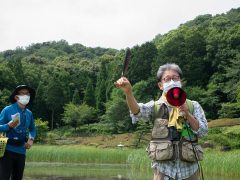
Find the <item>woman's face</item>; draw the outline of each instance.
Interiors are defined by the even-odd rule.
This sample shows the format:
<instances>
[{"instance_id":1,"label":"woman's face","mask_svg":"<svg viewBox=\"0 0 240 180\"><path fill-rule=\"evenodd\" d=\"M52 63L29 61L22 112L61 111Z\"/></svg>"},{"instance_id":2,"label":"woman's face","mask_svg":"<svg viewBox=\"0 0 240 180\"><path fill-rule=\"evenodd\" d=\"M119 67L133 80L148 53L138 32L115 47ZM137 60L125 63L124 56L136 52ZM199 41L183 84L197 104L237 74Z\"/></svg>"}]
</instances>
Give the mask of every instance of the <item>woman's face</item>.
<instances>
[{"instance_id":1,"label":"woman's face","mask_svg":"<svg viewBox=\"0 0 240 180\"><path fill-rule=\"evenodd\" d=\"M164 72L162 76L161 80L162 81L158 83L159 88L162 90L164 90L164 88L163 84L168 82L172 80L173 79L175 81L181 81L181 86L182 84L182 82L179 75L177 71L173 70L168 70L164 71Z\"/></svg>"}]
</instances>

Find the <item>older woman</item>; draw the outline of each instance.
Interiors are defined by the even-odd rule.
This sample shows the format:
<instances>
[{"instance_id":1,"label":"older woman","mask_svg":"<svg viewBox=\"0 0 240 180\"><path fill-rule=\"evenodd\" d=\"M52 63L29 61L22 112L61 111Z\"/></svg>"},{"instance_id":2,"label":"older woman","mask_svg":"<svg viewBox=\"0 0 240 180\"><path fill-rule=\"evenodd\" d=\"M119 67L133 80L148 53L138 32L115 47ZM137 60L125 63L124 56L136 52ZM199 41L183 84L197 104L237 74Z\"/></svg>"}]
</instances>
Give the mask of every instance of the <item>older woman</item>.
<instances>
[{"instance_id":1,"label":"older woman","mask_svg":"<svg viewBox=\"0 0 240 180\"><path fill-rule=\"evenodd\" d=\"M174 64L166 64L159 67L157 74L158 86L163 91L162 95L158 101L157 104L163 105L164 104L169 114L168 119L168 127L173 126L169 124L172 120L176 121L176 113L184 111L185 113L185 118L189 124L192 132L196 137L203 138L207 135L208 127L204 112L198 102L192 100L193 110L192 115L189 110L188 104L186 103L178 107L174 107L169 104L166 99L166 95L169 90L174 87L182 87L182 72L178 65ZM177 179L179 180L184 179L191 180L195 180L199 179L198 162L187 162L180 160L178 154L175 159L171 159L162 161L158 161L152 160L152 168L155 168L154 176L154 180ZM113 83L125 92L126 98L129 108L131 112L132 122L135 123L136 119L141 120L152 120L154 123L154 108L155 104L153 100L145 104L137 102L132 92L132 88L130 82L124 77ZM181 133L182 129L182 123L180 127L179 133ZM174 113L173 109L178 109ZM164 132L159 132L160 134ZM178 144L178 142L175 143Z\"/></svg>"}]
</instances>

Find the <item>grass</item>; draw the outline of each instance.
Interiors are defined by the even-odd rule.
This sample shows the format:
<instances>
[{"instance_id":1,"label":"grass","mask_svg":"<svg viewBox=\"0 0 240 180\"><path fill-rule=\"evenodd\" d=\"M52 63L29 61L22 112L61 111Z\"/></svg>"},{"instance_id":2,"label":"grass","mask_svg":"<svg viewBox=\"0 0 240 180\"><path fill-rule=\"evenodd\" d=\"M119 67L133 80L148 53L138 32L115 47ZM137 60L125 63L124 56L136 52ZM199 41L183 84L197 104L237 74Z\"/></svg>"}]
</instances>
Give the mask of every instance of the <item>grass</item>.
<instances>
[{"instance_id":1,"label":"grass","mask_svg":"<svg viewBox=\"0 0 240 180\"><path fill-rule=\"evenodd\" d=\"M121 163L125 164L126 162L127 157L131 150L124 150L120 151L117 149L96 149L95 147L73 146L67 146L45 145L35 145L28 151L27 152L27 161L33 161L37 162L41 161L50 162L60 162L73 163L71 162L78 163L114 163Z\"/></svg>"},{"instance_id":2,"label":"grass","mask_svg":"<svg viewBox=\"0 0 240 180\"><path fill-rule=\"evenodd\" d=\"M149 170L152 168L150 166L151 162L148 157L145 149L128 149L126 148L122 150L105 148L100 148L80 146L67 146L45 145L34 145L27 153L27 161L31 161L40 162L42 161L47 162L55 162L78 163L101 163L120 164L124 164L128 165L130 169L145 170ZM240 160L240 150L234 150L226 152L223 152L210 149L206 148L208 149L204 149L205 156L204 159L201 163L203 170L204 174L220 175L229 176L235 176L240 177Z\"/></svg>"},{"instance_id":3,"label":"grass","mask_svg":"<svg viewBox=\"0 0 240 180\"><path fill-rule=\"evenodd\" d=\"M240 125L240 118L229 119L227 118L222 118L224 119L219 119L213 120L209 122L208 121L208 126L209 128L214 127L222 127L231 126Z\"/></svg>"},{"instance_id":4,"label":"grass","mask_svg":"<svg viewBox=\"0 0 240 180\"><path fill-rule=\"evenodd\" d=\"M239 172L240 166L240 160L239 162L240 156L240 150L235 150L224 152L220 151L216 151L207 148L207 149L204 150L205 154L204 161L201 162L201 164L203 168L204 173L209 174L229 176L240 176L240 170Z\"/></svg>"}]
</instances>

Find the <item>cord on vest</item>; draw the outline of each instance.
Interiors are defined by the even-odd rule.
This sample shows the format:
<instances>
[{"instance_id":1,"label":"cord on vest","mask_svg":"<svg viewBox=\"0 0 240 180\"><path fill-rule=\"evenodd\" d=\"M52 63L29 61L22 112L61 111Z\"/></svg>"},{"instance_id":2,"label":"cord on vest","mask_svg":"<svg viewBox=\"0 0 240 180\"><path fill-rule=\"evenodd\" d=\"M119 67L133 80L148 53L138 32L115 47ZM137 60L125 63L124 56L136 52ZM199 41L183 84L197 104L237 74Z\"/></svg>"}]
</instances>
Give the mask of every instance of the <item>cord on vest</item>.
<instances>
[{"instance_id":1,"label":"cord on vest","mask_svg":"<svg viewBox=\"0 0 240 180\"><path fill-rule=\"evenodd\" d=\"M186 123L186 120L185 118L185 122L187 125L188 128L187 129L188 135L190 139L191 144L193 149L194 155L196 159L198 166L199 171L199 175L201 175L200 178L200 179L204 180L203 172L201 164L199 162L197 157L199 156L195 154L197 154L196 148L195 150L195 145L194 147L192 141L189 131L190 126L189 123Z\"/></svg>"}]
</instances>

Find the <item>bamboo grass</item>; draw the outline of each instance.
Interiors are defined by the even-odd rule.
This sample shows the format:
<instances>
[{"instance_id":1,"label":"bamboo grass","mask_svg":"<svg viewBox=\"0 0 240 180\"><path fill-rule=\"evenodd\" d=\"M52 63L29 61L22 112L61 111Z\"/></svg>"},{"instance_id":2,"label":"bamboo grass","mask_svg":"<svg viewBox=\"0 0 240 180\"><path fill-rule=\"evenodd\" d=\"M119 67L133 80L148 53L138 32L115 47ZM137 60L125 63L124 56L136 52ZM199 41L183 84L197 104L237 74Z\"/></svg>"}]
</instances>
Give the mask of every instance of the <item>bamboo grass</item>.
<instances>
[{"instance_id":1,"label":"bamboo grass","mask_svg":"<svg viewBox=\"0 0 240 180\"><path fill-rule=\"evenodd\" d=\"M93 147L73 146L66 146L44 145L34 145L27 153L27 161L42 162L40 161L49 162L55 162L78 163L98 163L121 164L126 164L129 168L137 170L151 170L151 162L148 157L146 151L143 149L123 149L123 150L103 148L103 149ZM224 152L208 149L204 149L204 155L205 153L204 161L200 162L203 169L204 174L219 175L238 177L240 176L240 160L240 150L235 150Z\"/></svg>"}]
</instances>

